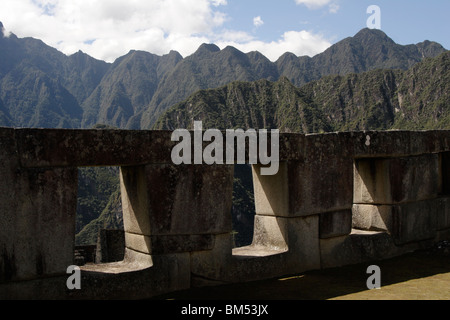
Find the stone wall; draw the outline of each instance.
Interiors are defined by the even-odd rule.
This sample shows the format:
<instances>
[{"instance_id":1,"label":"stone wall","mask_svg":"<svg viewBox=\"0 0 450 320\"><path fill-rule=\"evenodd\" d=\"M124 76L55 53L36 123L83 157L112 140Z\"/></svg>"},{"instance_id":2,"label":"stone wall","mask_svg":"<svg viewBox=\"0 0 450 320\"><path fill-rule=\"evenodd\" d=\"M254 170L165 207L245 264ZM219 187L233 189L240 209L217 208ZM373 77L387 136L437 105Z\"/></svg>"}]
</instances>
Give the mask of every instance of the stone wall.
<instances>
[{"instance_id":1,"label":"stone wall","mask_svg":"<svg viewBox=\"0 0 450 320\"><path fill-rule=\"evenodd\" d=\"M175 143L170 140L171 132L161 131L81 130L19 129L1 128L0 133L0 251L0 299L54 298L59 299L121 299L146 298L171 291L206 285L250 281L392 257L450 238L450 131L407 132L403 131L340 133L311 135L281 134L279 172L273 176L260 175L260 165L253 165L253 174L256 211L253 244L232 249L231 208L234 165L173 165L170 155ZM77 166L119 166L124 221L125 243L123 262L83 265L81 275L82 290L69 290L66 285L68 266L73 265L77 187Z\"/></svg>"}]
</instances>

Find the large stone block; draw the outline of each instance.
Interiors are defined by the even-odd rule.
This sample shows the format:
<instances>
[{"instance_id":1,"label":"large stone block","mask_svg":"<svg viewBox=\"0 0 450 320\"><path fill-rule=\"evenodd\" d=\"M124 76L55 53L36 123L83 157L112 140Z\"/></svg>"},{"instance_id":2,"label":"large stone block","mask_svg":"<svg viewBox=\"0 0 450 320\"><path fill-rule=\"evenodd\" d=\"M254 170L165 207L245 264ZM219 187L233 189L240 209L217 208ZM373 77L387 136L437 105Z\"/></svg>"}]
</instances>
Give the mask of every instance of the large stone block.
<instances>
[{"instance_id":1,"label":"large stone block","mask_svg":"<svg viewBox=\"0 0 450 320\"><path fill-rule=\"evenodd\" d=\"M2 227L0 231L0 244L2 252L0 259L0 281L33 279L46 276L65 273L68 266L74 263L75 218L77 201L77 176L78 172L76 168L32 169L16 169L13 173L14 181L8 180L12 177L8 174L3 177L10 190L3 194L0 212Z\"/></svg>"},{"instance_id":2,"label":"large stone block","mask_svg":"<svg viewBox=\"0 0 450 320\"><path fill-rule=\"evenodd\" d=\"M264 251L263 248L271 255L279 253L287 252L285 270L293 271L293 269L298 268L304 270L309 269L319 263L319 215L303 217L295 217L291 218L255 215L255 224L254 237L252 245L245 249L247 257L252 255L248 252L254 248L255 251ZM241 248L235 252L244 250ZM256 257L260 253L255 253Z\"/></svg>"},{"instance_id":3,"label":"large stone block","mask_svg":"<svg viewBox=\"0 0 450 320\"><path fill-rule=\"evenodd\" d=\"M224 234L214 235L213 247L209 250L194 251L190 253L191 261L190 266L192 275L193 286L199 286L223 283L224 282L230 282L238 278L238 276L233 268L232 261L232 238L229 232Z\"/></svg>"},{"instance_id":4,"label":"large stone block","mask_svg":"<svg viewBox=\"0 0 450 320\"><path fill-rule=\"evenodd\" d=\"M185 252L190 252L206 250L212 250L214 243L215 236L210 234L202 234L200 235L159 235L150 237L151 253L154 254L178 253Z\"/></svg>"},{"instance_id":5,"label":"large stone block","mask_svg":"<svg viewBox=\"0 0 450 320\"><path fill-rule=\"evenodd\" d=\"M410 244L399 247L396 246L392 237L387 232L373 231L365 231L353 230L350 235L325 239L320 239L321 261L322 268L330 268L343 266L352 264L356 264L368 261L374 261L382 259L387 259L419 248L414 244Z\"/></svg>"},{"instance_id":6,"label":"large stone block","mask_svg":"<svg viewBox=\"0 0 450 320\"><path fill-rule=\"evenodd\" d=\"M260 175L260 165L253 165L252 170L254 191L255 207L256 214L264 215L283 216L289 216L290 209L289 206L289 201L290 191L288 187L288 166L286 162L281 162L279 166L279 172L275 175Z\"/></svg>"},{"instance_id":7,"label":"large stone block","mask_svg":"<svg viewBox=\"0 0 450 320\"><path fill-rule=\"evenodd\" d=\"M445 195L450 195L450 152L444 152L440 154L440 158L442 171L442 193Z\"/></svg>"},{"instance_id":8,"label":"large stone block","mask_svg":"<svg viewBox=\"0 0 450 320\"><path fill-rule=\"evenodd\" d=\"M325 135L315 135L307 136L305 148L304 161L290 162L288 170L290 199L289 200L291 215L298 216L303 216L321 213L351 209L353 197L353 165L352 148L353 144L350 139L342 139L343 135L337 134L329 134Z\"/></svg>"},{"instance_id":9,"label":"large stone block","mask_svg":"<svg viewBox=\"0 0 450 320\"><path fill-rule=\"evenodd\" d=\"M24 167L84 166L115 166L136 165L152 163L171 163L171 151L176 142L171 142L171 131L98 130L72 130L50 129L16 129L14 133L20 148L20 160Z\"/></svg>"},{"instance_id":10,"label":"large stone block","mask_svg":"<svg viewBox=\"0 0 450 320\"><path fill-rule=\"evenodd\" d=\"M14 129L1 128L0 133L0 175L2 182L0 185L0 273L0 282L12 280L17 277L17 270L15 254L15 247L19 244L15 243L17 235L16 225L17 223L17 213L18 203L23 200L19 197L23 195L19 187L19 181L20 174L18 174L19 161L14 138Z\"/></svg>"},{"instance_id":11,"label":"large stone block","mask_svg":"<svg viewBox=\"0 0 450 320\"><path fill-rule=\"evenodd\" d=\"M352 209L352 224L353 228L370 231L390 231L393 227L392 222L392 206L386 205L377 205L355 204Z\"/></svg>"},{"instance_id":12,"label":"large stone block","mask_svg":"<svg viewBox=\"0 0 450 320\"><path fill-rule=\"evenodd\" d=\"M319 226L320 238L327 238L340 236L350 234L352 229L352 210L346 210L333 212L321 213L319 216Z\"/></svg>"},{"instance_id":13,"label":"large stone block","mask_svg":"<svg viewBox=\"0 0 450 320\"><path fill-rule=\"evenodd\" d=\"M319 218L317 214L313 216L286 218L287 217L255 216L255 235L254 242L249 246L232 249L233 255L230 255L231 249L230 236L226 234L220 237L216 236L214 249L192 253L192 272L197 276L217 281L228 282L251 281L297 273L320 268L319 225Z\"/></svg>"},{"instance_id":14,"label":"large stone block","mask_svg":"<svg viewBox=\"0 0 450 320\"><path fill-rule=\"evenodd\" d=\"M130 232L125 232L125 244L126 248L133 249L131 250L146 254L152 254L150 237L145 235L129 233Z\"/></svg>"},{"instance_id":15,"label":"large stone block","mask_svg":"<svg viewBox=\"0 0 450 320\"><path fill-rule=\"evenodd\" d=\"M262 176L258 174L258 166L253 166L253 176L255 196L255 206L257 214L287 217L307 216L325 212L339 211L351 208L352 204L353 182L352 159L345 156L339 157L323 155L317 158L304 161L293 161L281 162L278 174L271 176Z\"/></svg>"},{"instance_id":16,"label":"large stone block","mask_svg":"<svg viewBox=\"0 0 450 320\"><path fill-rule=\"evenodd\" d=\"M354 147L354 154L356 158L389 157L400 157L430 153L436 153L450 150L450 132L441 130L433 131L397 131L372 131L348 133L347 139L352 139Z\"/></svg>"},{"instance_id":17,"label":"large stone block","mask_svg":"<svg viewBox=\"0 0 450 320\"><path fill-rule=\"evenodd\" d=\"M123 260L125 253L125 235L123 230L100 229L97 239L96 257L96 261L104 263L120 261Z\"/></svg>"},{"instance_id":18,"label":"large stone block","mask_svg":"<svg viewBox=\"0 0 450 320\"><path fill-rule=\"evenodd\" d=\"M438 230L442 230L450 228L450 197L446 196L438 199L437 209L438 209L436 221L436 226Z\"/></svg>"},{"instance_id":19,"label":"large stone block","mask_svg":"<svg viewBox=\"0 0 450 320\"><path fill-rule=\"evenodd\" d=\"M121 167L122 197L124 216L124 223L125 231L132 233L150 236L163 235L181 235L218 234L231 231L231 215L233 176L233 166L223 165L204 166L188 165L150 165L138 167Z\"/></svg>"},{"instance_id":20,"label":"large stone block","mask_svg":"<svg viewBox=\"0 0 450 320\"><path fill-rule=\"evenodd\" d=\"M440 163L438 154L427 154L425 155L401 158L383 159L358 159L355 161L354 180L354 203L361 204L391 204L412 201L417 201L435 198L441 191L442 187L440 175Z\"/></svg>"},{"instance_id":21,"label":"large stone block","mask_svg":"<svg viewBox=\"0 0 450 320\"><path fill-rule=\"evenodd\" d=\"M151 234L150 221L149 202L145 166L137 166L133 167L120 167L120 174L121 198L122 205L124 230L129 233L150 236Z\"/></svg>"},{"instance_id":22,"label":"large stone block","mask_svg":"<svg viewBox=\"0 0 450 320\"><path fill-rule=\"evenodd\" d=\"M286 257L286 271L291 274L320 268L320 250L319 227L319 215L314 215L312 216L291 218L287 219L288 235L288 253Z\"/></svg>"},{"instance_id":23,"label":"large stone block","mask_svg":"<svg viewBox=\"0 0 450 320\"><path fill-rule=\"evenodd\" d=\"M322 268L331 268L360 263L366 261L371 261L385 258L389 258L398 254L401 249L397 249L395 246L391 236L384 232L365 231L365 232L354 230L350 235L325 239L320 239L320 247Z\"/></svg>"},{"instance_id":24,"label":"large stone block","mask_svg":"<svg viewBox=\"0 0 450 320\"><path fill-rule=\"evenodd\" d=\"M288 248L287 238L288 236L288 228L287 223L290 223L286 218L282 218L273 216L267 216L255 215L254 231L254 235L252 244L253 246L264 247L271 250L286 251Z\"/></svg>"},{"instance_id":25,"label":"large stone block","mask_svg":"<svg viewBox=\"0 0 450 320\"><path fill-rule=\"evenodd\" d=\"M273 176L261 176L258 171L259 166L255 165L253 171L256 213L264 215L271 215L287 217L306 216L321 213L351 209L353 193L353 170L352 145L351 140L345 139L345 135L335 134L327 134L325 135L317 135L295 136L291 139L283 140L286 145L282 150L286 151L287 160L281 159L278 173ZM293 143L297 143L296 149L300 154L293 152Z\"/></svg>"},{"instance_id":26,"label":"large stone block","mask_svg":"<svg viewBox=\"0 0 450 320\"><path fill-rule=\"evenodd\" d=\"M394 239L396 245L402 245L406 243L419 241L423 240L432 239L436 236L437 226L437 216L443 211L442 202L438 200L429 200L427 201L415 202L392 206L392 227L390 232Z\"/></svg>"},{"instance_id":27,"label":"large stone block","mask_svg":"<svg viewBox=\"0 0 450 320\"><path fill-rule=\"evenodd\" d=\"M448 202L446 198L438 198L440 199L429 200L393 205L363 205L357 204L353 206L353 227L358 229L370 231L385 231L393 237L396 245L402 245L411 242L415 242L435 238L436 230L447 228L448 219L447 214Z\"/></svg>"},{"instance_id":28,"label":"large stone block","mask_svg":"<svg viewBox=\"0 0 450 320\"><path fill-rule=\"evenodd\" d=\"M146 167L146 173L149 204L150 224L153 235L184 234L218 234L231 231L231 218L233 175L234 166L220 165L205 166L185 165L178 166L172 165L151 165Z\"/></svg>"}]
</instances>

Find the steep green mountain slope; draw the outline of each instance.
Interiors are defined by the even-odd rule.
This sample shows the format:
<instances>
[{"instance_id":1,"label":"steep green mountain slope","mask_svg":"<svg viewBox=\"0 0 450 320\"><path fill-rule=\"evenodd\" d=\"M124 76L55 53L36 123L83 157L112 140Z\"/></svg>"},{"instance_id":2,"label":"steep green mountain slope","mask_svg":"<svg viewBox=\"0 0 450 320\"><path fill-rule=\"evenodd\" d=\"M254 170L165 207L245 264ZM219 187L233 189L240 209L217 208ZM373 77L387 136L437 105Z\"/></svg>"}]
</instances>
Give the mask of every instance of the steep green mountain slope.
<instances>
[{"instance_id":1,"label":"steep green mountain slope","mask_svg":"<svg viewBox=\"0 0 450 320\"><path fill-rule=\"evenodd\" d=\"M99 217L102 212L110 200L110 195L117 191L119 184L119 170L115 167L91 167L87 168L79 168L78 179L78 198L76 228L76 233L80 232L89 222Z\"/></svg>"},{"instance_id":2,"label":"steep green mountain slope","mask_svg":"<svg viewBox=\"0 0 450 320\"><path fill-rule=\"evenodd\" d=\"M48 46L39 40L31 38L19 38L13 34L5 38L0 24L0 98L2 102L0 106L0 125L7 126L57 128L75 128L80 126L83 113L80 102L90 95L104 75L108 67L107 63L92 58L80 52L68 57L55 49Z\"/></svg>"},{"instance_id":3,"label":"steep green mountain slope","mask_svg":"<svg viewBox=\"0 0 450 320\"><path fill-rule=\"evenodd\" d=\"M328 75L343 75L351 73L359 73L379 68L388 69L407 69L416 63L427 57L433 57L445 51L442 46L434 42L427 41L414 45L403 46L396 43L380 30L363 29L353 37L346 38L332 46L324 52L313 57L298 57L288 52L273 63L259 53L255 52L244 54L232 47L228 47L222 50L213 45L203 45L196 53L180 62L172 73L167 77L167 82L161 84L164 95L155 94L156 99L150 104L150 108L143 112L140 128L149 128L164 110L186 98L192 93L200 89L215 88L233 81L254 81L260 79L274 81L286 76L295 86L300 86Z\"/></svg>"},{"instance_id":4,"label":"steep green mountain slope","mask_svg":"<svg viewBox=\"0 0 450 320\"><path fill-rule=\"evenodd\" d=\"M133 123L133 116L147 107L152 100L160 82L168 71L172 69L182 58L179 54L173 51L167 55L161 57L156 55L141 51L130 51L128 54L116 60L112 65L92 94L84 101L82 105L84 112L83 120L81 126L85 128L90 127L98 123L102 123L121 128L125 128L129 122Z\"/></svg>"},{"instance_id":5,"label":"steep green mountain slope","mask_svg":"<svg viewBox=\"0 0 450 320\"><path fill-rule=\"evenodd\" d=\"M435 58L428 58L407 70L375 70L357 74L350 74L343 76L328 76L298 88L284 78L276 82L262 80L254 82L234 82L220 88L200 91L168 110L155 125L155 129L192 128L193 120L203 120L203 128L277 128L284 132L302 132L307 133L351 130L424 129L436 129L449 128L450 102L448 95L450 88L450 52L446 52Z\"/></svg>"},{"instance_id":6,"label":"steep green mountain slope","mask_svg":"<svg viewBox=\"0 0 450 320\"><path fill-rule=\"evenodd\" d=\"M97 239L100 229L123 229L123 222L122 207L120 191L119 185L115 185L114 191L110 194L104 194L109 196L108 201L98 216L89 221L76 235L75 240L75 245L93 245L97 243Z\"/></svg>"},{"instance_id":7,"label":"steep green mountain slope","mask_svg":"<svg viewBox=\"0 0 450 320\"><path fill-rule=\"evenodd\" d=\"M283 78L278 81L259 80L254 82L234 82L217 89L202 90L192 95L188 99L168 110L156 123L155 129L162 129L173 130L177 128L187 128L192 129L193 120L202 120L204 128L215 128L223 130L233 128L278 128L283 131L312 132L321 132L333 130L327 125L325 116L305 95L300 89L291 84L287 78Z\"/></svg>"},{"instance_id":8,"label":"steep green mountain slope","mask_svg":"<svg viewBox=\"0 0 450 320\"><path fill-rule=\"evenodd\" d=\"M359 73L376 69L401 69L406 70L416 63L427 57L434 57L444 51L441 45L434 42L425 41L415 45L410 45L404 46L397 44L383 32L379 30L363 29L353 37L349 37L332 46L322 53L312 58L306 57L295 57L294 55L287 53L278 59L277 63L280 74L286 76L291 82L297 86L301 86L313 80L318 80L324 76L331 75L345 75L351 73Z\"/></svg>"}]
</instances>

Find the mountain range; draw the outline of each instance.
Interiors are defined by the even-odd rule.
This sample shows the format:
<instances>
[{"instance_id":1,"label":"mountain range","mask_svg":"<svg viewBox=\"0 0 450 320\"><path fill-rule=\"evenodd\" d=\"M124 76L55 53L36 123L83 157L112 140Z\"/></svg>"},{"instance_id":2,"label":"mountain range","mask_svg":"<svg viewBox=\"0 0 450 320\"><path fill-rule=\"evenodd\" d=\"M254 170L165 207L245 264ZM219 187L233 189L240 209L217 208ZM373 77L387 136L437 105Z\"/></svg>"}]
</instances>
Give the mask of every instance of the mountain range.
<instances>
[{"instance_id":1,"label":"mountain range","mask_svg":"<svg viewBox=\"0 0 450 320\"><path fill-rule=\"evenodd\" d=\"M233 47L220 48L213 44L203 44L191 55L184 58L176 51L160 56L148 52L132 50L112 63L97 60L80 51L68 56L34 38L19 38L13 34L0 36L0 126L59 128L90 128L97 124L103 124L125 129L151 129L166 110L188 98L199 90L222 87L234 81L252 82L264 79L273 82L289 80L296 88L329 75L345 75L379 69L397 69L406 70L426 58L436 56L446 51L440 44L428 41L413 45L398 45L380 30L363 29L354 36L344 39L314 57L298 57L291 53L286 53L273 63L259 52L244 53Z\"/></svg>"},{"instance_id":2,"label":"mountain range","mask_svg":"<svg viewBox=\"0 0 450 320\"><path fill-rule=\"evenodd\" d=\"M198 91L182 102L169 109L160 117L155 126L156 129L173 130L177 128L192 128L193 120L203 120L203 128L215 128L224 130L228 128L278 128L282 132L316 133L321 132L372 130L407 129L415 130L426 129L448 129L450 125L450 51L446 51L434 58L427 58L406 70L394 69L378 69L361 73L352 73L342 76L336 75L323 77L319 80L312 81L300 87L296 87L285 77L275 82L260 80L252 82L232 82L219 88Z\"/></svg>"}]
</instances>

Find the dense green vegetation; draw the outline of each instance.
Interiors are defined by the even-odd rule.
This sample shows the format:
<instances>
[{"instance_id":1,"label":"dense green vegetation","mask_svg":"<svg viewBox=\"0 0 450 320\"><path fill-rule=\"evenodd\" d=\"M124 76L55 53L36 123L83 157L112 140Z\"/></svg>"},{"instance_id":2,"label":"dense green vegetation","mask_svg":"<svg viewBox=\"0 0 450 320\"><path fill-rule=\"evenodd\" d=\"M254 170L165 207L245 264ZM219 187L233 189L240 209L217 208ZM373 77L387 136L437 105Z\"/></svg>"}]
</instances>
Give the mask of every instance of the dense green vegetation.
<instances>
[{"instance_id":1,"label":"dense green vegetation","mask_svg":"<svg viewBox=\"0 0 450 320\"><path fill-rule=\"evenodd\" d=\"M121 211L121 207L119 181L119 171L117 167L91 167L87 168L79 168L78 199L76 221L76 245L92 244L96 243L99 228L123 228L123 221Z\"/></svg>"},{"instance_id":2,"label":"dense green vegetation","mask_svg":"<svg viewBox=\"0 0 450 320\"><path fill-rule=\"evenodd\" d=\"M159 119L155 125L155 129L191 128L194 120L203 120L203 128L277 128L284 132L316 133L322 132L358 130L418 129L448 129L450 112L449 107L450 100L448 94L450 90L450 51L433 58L428 58L407 70L385 70L379 69L358 74L354 73L342 76L327 76L298 88L284 78L274 82L263 80L252 82L233 82L220 88L199 91L167 111Z\"/></svg>"}]
</instances>

